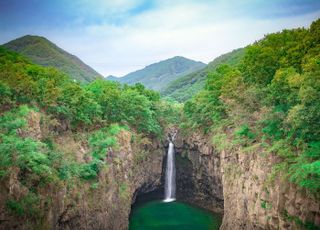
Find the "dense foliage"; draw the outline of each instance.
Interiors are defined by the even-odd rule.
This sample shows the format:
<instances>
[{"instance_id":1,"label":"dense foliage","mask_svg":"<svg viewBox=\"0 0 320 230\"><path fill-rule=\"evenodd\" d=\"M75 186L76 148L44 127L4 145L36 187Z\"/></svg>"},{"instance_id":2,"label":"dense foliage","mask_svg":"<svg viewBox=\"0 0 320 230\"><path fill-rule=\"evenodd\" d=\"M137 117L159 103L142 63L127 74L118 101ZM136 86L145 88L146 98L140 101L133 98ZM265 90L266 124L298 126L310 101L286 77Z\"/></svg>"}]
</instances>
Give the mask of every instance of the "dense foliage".
<instances>
[{"instance_id":1,"label":"dense foliage","mask_svg":"<svg viewBox=\"0 0 320 230\"><path fill-rule=\"evenodd\" d=\"M94 124L99 125L114 123L118 123L127 124L135 128L139 131L156 134L160 132L160 128L158 120L156 116L156 104L159 100L159 94L153 91L146 89L140 84L133 86L128 86L113 82L99 79L83 87L79 84L70 80L65 75L53 68L45 68L32 64L27 60L15 53L0 48L0 81L1 109L5 110L20 104L33 104L44 110L54 118L61 122L69 123L74 129L87 128Z\"/></svg>"},{"instance_id":2,"label":"dense foliage","mask_svg":"<svg viewBox=\"0 0 320 230\"><path fill-rule=\"evenodd\" d=\"M192 99L185 103L184 110L185 115L192 126L202 127L206 132L214 132L214 142L221 145L227 133L245 147L253 143L259 143L270 152L279 156L281 163L275 166L274 170L280 170L288 176L289 180L308 190L320 192L320 54L320 20L313 22L309 29L302 29L285 30L279 33L271 34L251 45L246 48L246 52L238 66L221 65L214 71L208 74L205 89ZM229 133L233 130L233 135Z\"/></svg>"},{"instance_id":3,"label":"dense foliage","mask_svg":"<svg viewBox=\"0 0 320 230\"><path fill-rule=\"evenodd\" d=\"M6 207L12 214L34 218L41 218L40 203L47 197L40 197L42 189L62 186L71 187L87 182L96 186L100 171L107 166L110 148L118 148L117 135L124 130L130 130L148 136L156 136L161 134L160 124L171 122L161 117L168 109L160 100L159 93L147 89L139 83L133 86L121 85L119 83L97 79L86 86L82 86L54 68L47 68L35 65L20 55L0 47L0 182L6 182L14 172L18 174L17 178L21 184L28 192L22 196L11 194L6 203ZM73 137L82 136L90 152L85 160L80 161L76 159L76 153L71 151L70 154L60 149L55 142L57 137L63 133ZM41 115L40 121L41 131L40 137L34 129L37 123L33 118Z\"/></svg>"},{"instance_id":4,"label":"dense foliage","mask_svg":"<svg viewBox=\"0 0 320 230\"><path fill-rule=\"evenodd\" d=\"M111 148L118 148L117 135L123 130L133 130L141 135L161 135L161 128L180 123L182 127L199 128L213 135L213 143L218 148L232 148L232 144L245 149L258 146L281 160L274 167L274 173L282 172L291 182L318 194L320 190L320 29L320 19L308 29L285 30L280 33L268 35L263 39L245 48L220 57L203 70L193 75L189 75L178 81L173 82L166 101L160 99L159 93L146 89L141 83L130 86L99 79L85 85L72 81L69 77L55 69L42 67L34 64L22 56L0 46L0 183L8 179L11 173L16 173L19 181L28 191L18 198L13 196L5 202L6 208L15 215L38 218L41 213L38 208L41 201L40 192L44 187L55 186L73 186L78 183L93 183L95 188L101 170L108 167L107 158ZM66 154L57 147L52 137L67 132L75 135L83 135L90 153L83 162L77 161L75 154ZM49 129L47 135L40 137L33 137L29 132L29 120L35 114L40 114L43 128ZM183 101L200 90L206 76L204 88L194 97L183 105L170 100L171 96L174 100ZM126 197L127 185L122 183L119 187L120 195ZM133 161L141 163L145 156L144 151ZM186 88L177 89L187 81ZM181 116L186 120L181 123Z\"/></svg>"},{"instance_id":5,"label":"dense foliage","mask_svg":"<svg viewBox=\"0 0 320 230\"><path fill-rule=\"evenodd\" d=\"M17 173L21 184L29 191L24 196L16 198L13 193L13 198L6 201L6 205L9 211L18 216L26 216L34 218L41 218L41 211L39 210L40 194L37 192L44 188L56 186L59 187L64 184L68 186L79 183L83 180L96 180L101 169L107 165L104 159L106 156L106 149L117 146L116 135L124 128L114 124L97 131L91 133L89 139L89 146L91 149L91 160L87 162L79 163L75 160L75 155L67 156L65 153L58 151L53 142L49 139L38 140L30 136L27 121L37 110L26 105L22 105L3 114L0 118L0 181L4 180L13 173Z\"/></svg>"}]
</instances>

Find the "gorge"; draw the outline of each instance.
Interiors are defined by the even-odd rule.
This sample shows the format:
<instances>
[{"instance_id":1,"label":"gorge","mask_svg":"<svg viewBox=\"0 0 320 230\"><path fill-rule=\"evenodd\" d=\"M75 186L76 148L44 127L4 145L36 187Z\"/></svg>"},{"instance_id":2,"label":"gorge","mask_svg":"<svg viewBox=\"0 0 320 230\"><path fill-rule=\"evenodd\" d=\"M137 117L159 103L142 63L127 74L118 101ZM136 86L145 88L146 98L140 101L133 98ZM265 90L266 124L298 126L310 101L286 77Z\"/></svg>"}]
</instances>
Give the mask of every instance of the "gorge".
<instances>
[{"instance_id":1,"label":"gorge","mask_svg":"<svg viewBox=\"0 0 320 230\"><path fill-rule=\"evenodd\" d=\"M197 133L186 135L179 131L175 139L177 196L178 201L184 202L203 208L224 217L220 229L303 229L300 225L283 214L286 209L288 214L318 224L319 218L319 205L318 201L309 197L308 193L302 191L280 179L275 181L273 186L266 187L267 176L271 169L272 156L265 156L257 152L250 155L239 150L233 153L219 150L208 144L208 136ZM127 131L123 130L118 134L119 148L111 153L108 159L111 167L104 169L100 173L98 186L75 187L71 193L70 189L64 188L56 190L42 190L45 196L53 197L53 202L41 204L45 212L40 223L34 222L29 217L27 222L22 218L6 216L3 210L1 216L1 229L22 228L28 228L36 223L40 226L46 226L55 229L127 229L132 204L134 204L137 197L160 188L161 192L152 199L163 199L166 155L170 144L165 137L161 140L151 138L132 141L132 134ZM5 199L5 189L10 189L8 195L14 194L22 197L26 189L18 181L19 171L15 171L10 177L9 181L1 186L1 199ZM41 126L39 113L32 113L28 117L29 127L24 135L39 137L45 135ZM87 149L83 144L70 136L68 132L55 141L64 147L73 146L78 153L85 156ZM150 153L141 157L141 151Z\"/></svg>"},{"instance_id":2,"label":"gorge","mask_svg":"<svg viewBox=\"0 0 320 230\"><path fill-rule=\"evenodd\" d=\"M0 229L84 229L140 229L143 223L147 229L154 228L207 229L229 230L234 229L252 230L285 229L319 229L320 223L320 78L319 43L320 19L307 28L293 29L267 35L262 39L242 49L224 56L211 67L186 76L183 82L191 83L190 90L194 96L180 104L170 98L161 98L159 92L148 89L143 84L126 85L98 78L88 83L81 83L52 67L44 67L33 63L22 55L0 46ZM201 76L201 80L194 88L192 78ZM78 64L73 67L83 73L82 65L76 58ZM46 48L44 39L36 39ZM181 100L189 95L178 95ZM51 44L50 50L58 48Z\"/></svg>"}]
</instances>

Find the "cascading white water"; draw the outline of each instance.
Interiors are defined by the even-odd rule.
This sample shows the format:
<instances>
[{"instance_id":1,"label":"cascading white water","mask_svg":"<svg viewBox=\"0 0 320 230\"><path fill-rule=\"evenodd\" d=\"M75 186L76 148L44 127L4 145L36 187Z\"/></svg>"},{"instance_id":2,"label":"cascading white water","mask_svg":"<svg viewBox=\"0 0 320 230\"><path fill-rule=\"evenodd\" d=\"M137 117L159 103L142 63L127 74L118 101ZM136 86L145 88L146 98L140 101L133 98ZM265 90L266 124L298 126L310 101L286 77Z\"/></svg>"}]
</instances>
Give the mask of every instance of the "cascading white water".
<instances>
[{"instance_id":1,"label":"cascading white water","mask_svg":"<svg viewBox=\"0 0 320 230\"><path fill-rule=\"evenodd\" d=\"M175 178L175 164L174 149L174 145L170 140L167 156L166 174L165 181L165 197L164 202L170 202L175 200L176 183Z\"/></svg>"}]
</instances>

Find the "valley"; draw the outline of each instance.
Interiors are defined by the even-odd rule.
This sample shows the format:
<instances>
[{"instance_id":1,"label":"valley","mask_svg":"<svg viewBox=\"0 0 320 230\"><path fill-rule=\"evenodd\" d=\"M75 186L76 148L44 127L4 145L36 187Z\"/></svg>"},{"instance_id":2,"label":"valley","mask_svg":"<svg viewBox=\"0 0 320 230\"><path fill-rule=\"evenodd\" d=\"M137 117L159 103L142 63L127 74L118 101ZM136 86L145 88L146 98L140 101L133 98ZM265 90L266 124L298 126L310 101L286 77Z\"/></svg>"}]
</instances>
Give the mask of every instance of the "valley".
<instances>
[{"instance_id":1,"label":"valley","mask_svg":"<svg viewBox=\"0 0 320 230\"><path fill-rule=\"evenodd\" d=\"M307 28L297 28L269 34L254 43L221 56L206 64L181 57L174 57L151 65L118 79L113 76L106 79L81 61L44 38L33 36L26 36L0 46L0 229L142 229L140 225L144 220L148 229L196 229L247 229L320 229L320 112L320 20L318 19ZM161 202L165 198L172 202ZM153 194L152 200L146 199Z\"/></svg>"}]
</instances>

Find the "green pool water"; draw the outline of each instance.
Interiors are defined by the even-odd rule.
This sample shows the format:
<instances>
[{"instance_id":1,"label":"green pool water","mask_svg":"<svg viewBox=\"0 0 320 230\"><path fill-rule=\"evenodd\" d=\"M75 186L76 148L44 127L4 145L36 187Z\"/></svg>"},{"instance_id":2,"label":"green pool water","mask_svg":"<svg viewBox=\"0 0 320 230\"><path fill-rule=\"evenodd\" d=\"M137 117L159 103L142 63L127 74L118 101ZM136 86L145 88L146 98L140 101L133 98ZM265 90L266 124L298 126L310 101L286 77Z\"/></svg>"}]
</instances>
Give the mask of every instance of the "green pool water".
<instances>
[{"instance_id":1,"label":"green pool water","mask_svg":"<svg viewBox=\"0 0 320 230\"><path fill-rule=\"evenodd\" d=\"M213 214L209 212L202 209L197 208L187 204L175 201L173 202L166 203L162 201L151 201L133 208L131 212L129 224L129 230L215 230L219 229L221 222L221 217Z\"/></svg>"}]
</instances>

